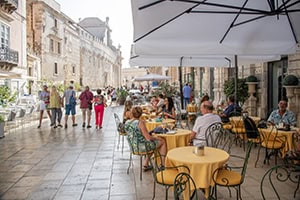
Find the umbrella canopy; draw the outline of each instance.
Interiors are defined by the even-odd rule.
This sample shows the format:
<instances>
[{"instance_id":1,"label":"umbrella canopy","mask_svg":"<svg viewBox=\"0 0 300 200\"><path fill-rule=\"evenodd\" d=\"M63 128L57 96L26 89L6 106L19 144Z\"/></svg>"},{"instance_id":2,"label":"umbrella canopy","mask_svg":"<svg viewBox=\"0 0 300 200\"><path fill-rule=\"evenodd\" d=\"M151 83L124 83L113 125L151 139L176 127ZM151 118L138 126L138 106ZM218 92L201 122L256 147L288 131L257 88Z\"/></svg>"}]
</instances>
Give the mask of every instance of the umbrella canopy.
<instances>
[{"instance_id":1,"label":"umbrella canopy","mask_svg":"<svg viewBox=\"0 0 300 200\"><path fill-rule=\"evenodd\" d=\"M208 55L223 56L231 56L236 55L240 56L275 55L290 54L294 53L298 47L298 41L300 37L300 0L288 0L284 1L272 0L245 0L241 1L231 0L222 1L216 0L175 0L171 1L167 0L131 0L132 7L134 30L134 50L136 55L141 56L181 57L196 57Z\"/></svg>"},{"instance_id":2,"label":"umbrella canopy","mask_svg":"<svg viewBox=\"0 0 300 200\"><path fill-rule=\"evenodd\" d=\"M147 74L143 76L134 78L134 81L159 81L168 80L172 79L170 77L157 74L149 73L151 74Z\"/></svg>"},{"instance_id":3,"label":"umbrella canopy","mask_svg":"<svg viewBox=\"0 0 300 200\"><path fill-rule=\"evenodd\" d=\"M167 67L178 66L201 67L211 66L212 67L230 67L234 60L234 56L212 56L182 57L170 56L150 55L135 55L130 58L130 66L163 66ZM246 64L251 64L259 62L265 62L269 61L280 60L282 56L276 56L269 55L267 56L239 56L239 64L245 65Z\"/></svg>"}]
</instances>

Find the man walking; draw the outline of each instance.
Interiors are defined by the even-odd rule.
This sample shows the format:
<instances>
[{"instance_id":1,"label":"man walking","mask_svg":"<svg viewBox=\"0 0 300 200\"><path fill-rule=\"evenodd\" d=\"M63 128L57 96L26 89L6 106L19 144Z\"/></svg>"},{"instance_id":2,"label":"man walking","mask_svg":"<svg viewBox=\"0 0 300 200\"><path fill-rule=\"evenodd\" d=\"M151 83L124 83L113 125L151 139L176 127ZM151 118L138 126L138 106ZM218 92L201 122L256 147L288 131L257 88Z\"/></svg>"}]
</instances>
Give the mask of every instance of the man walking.
<instances>
[{"instance_id":1,"label":"man walking","mask_svg":"<svg viewBox=\"0 0 300 200\"><path fill-rule=\"evenodd\" d=\"M71 113L72 117L72 123L73 121L72 127L77 126L76 122L75 124L76 107L76 94L74 90L73 89L73 85L70 85L68 89L64 92L63 98L65 98L65 128L69 127L68 126L68 117Z\"/></svg>"},{"instance_id":2,"label":"man walking","mask_svg":"<svg viewBox=\"0 0 300 200\"><path fill-rule=\"evenodd\" d=\"M92 109L93 93L89 91L89 86L86 86L84 91L80 94L79 98L80 100L80 107L82 112L83 122L82 127L85 128L86 124L86 117L87 119L87 128L91 128L90 122L91 120L91 113Z\"/></svg>"},{"instance_id":3,"label":"man walking","mask_svg":"<svg viewBox=\"0 0 300 200\"><path fill-rule=\"evenodd\" d=\"M187 82L183 88L184 105L184 109L186 109L186 105L190 103L191 92L191 88L188 84Z\"/></svg>"}]
</instances>

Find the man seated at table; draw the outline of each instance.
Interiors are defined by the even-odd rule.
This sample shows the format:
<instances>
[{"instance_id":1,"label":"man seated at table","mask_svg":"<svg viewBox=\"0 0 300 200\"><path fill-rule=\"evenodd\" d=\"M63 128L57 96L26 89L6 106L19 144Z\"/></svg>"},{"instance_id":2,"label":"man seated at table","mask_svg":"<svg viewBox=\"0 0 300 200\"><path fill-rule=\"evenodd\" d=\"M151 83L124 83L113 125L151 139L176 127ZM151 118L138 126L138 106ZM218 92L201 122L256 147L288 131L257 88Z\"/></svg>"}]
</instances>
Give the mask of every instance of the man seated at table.
<instances>
[{"instance_id":1,"label":"man seated at table","mask_svg":"<svg viewBox=\"0 0 300 200\"><path fill-rule=\"evenodd\" d=\"M242 109L235 103L235 99L234 95L230 95L227 102L228 106L224 109L223 113L220 114L220 116L222 120L222 122L226 123L229 122L229 116L230 118L233 112L240 113Z\"/></svg>"},{"instance_id":2,"label":"man seated at table","mask_svg":"<svg viewBox=\"0 0 300 200\"><path fill-rule=\"evenodd\" d=\"M278 105L278 109L274 110L270 115L267 121L272 125L279 125L279 123L283 123L283 125L297 126L296 125L296 121L294 113L291 111L287 110L287 101L285 100L281 100Z\"/></svg>"},{"instance_id":3,"label":"man seated at table","mask_svg":"<svg viewBox=\"0 0 300 200\"><path fill-rule=\"evenodd\" d=\"M214 108L213 107L212 103L209 101L203 101L200 106L200 110L203 115L198 117L196 120L192 131L190 144L195 146L202 145L206 145L205 137L205 133L208 127L212 124L217 122L221 122L221 120L220 116L217 115L212 113Z\"/></svg>"}]
</instances>

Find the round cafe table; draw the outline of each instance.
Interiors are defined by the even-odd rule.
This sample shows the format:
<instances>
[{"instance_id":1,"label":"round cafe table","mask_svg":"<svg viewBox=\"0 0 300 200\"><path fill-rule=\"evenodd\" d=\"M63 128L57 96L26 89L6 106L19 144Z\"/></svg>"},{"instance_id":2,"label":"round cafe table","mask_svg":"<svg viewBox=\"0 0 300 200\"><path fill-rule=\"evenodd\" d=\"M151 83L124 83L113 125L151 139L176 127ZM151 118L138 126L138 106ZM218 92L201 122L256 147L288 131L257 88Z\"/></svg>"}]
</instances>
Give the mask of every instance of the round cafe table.
<instances>
[{"instance_id":1,"label":"round cafe table","mask_svg":"<svg viewBox=\"0 0 300 200\"><path fill-rule=\"evenodd\" d=\"M295 147L294 134L296 134L298 129L296 128L293 129L289 131L281 130L277 130L277 136L285 136L286 138L286 142L284 146L285 147L281 149L281 154L283 158L285 156L287 152L292 151L293 151ZM272 130L271 126L266 129L259 129L260 133L260 134L264 134L266 139ZM273 134L275 134L274 130L272 133Z\"/></svg>"},{"instance_id":2,"label":"round cafe table","mask_svg":"<svg viewBox=\"0 0 300 200\"><path fill-rule=\"evenodd\" d=\"M190 140L190 136L192 132L191 130L181 129L177 129L175 134L155 134L155 136L160 137L165 139L167 146L167 151L168 151L175 148L179 147L188 146L188 144Z\"/></svg>"},{"instance_id":3,"label":"round cafe table","mask_svg":"<svg viewBox=\"0 0 300 200\"><path fill-rule=\"evenodd\" d=\"M190 170L190 174L194 180L197 188L201 188L205 189L205 197L208 199L210 186L213 186L214 184L212 177L213 172L218 168L224 165L227 160L229 159L229 155L226 151L219 149L211 147L204 147L204 156L198 156L193 153L195 148L194 146L189 146L187 147L180 147L169 150L166 157L166 166L175 166L182 165L187 166Z\"/></svg>"},{"instance_id":4,"label":"round cafe table","mask_svg":"<svg viewBox=\"0 0 300 200\"><path fill-rule=\"evenodd\" d=\"M150 121L145 121L145 124L148 131L150 131L159 126L163 124L161 123L166 123L166 124L170 123L174 123L175 125L176 120L168 118L167 119L163 119L162 122L156 122L155 119L154 119Z\"/></svg>"}]
</instances>

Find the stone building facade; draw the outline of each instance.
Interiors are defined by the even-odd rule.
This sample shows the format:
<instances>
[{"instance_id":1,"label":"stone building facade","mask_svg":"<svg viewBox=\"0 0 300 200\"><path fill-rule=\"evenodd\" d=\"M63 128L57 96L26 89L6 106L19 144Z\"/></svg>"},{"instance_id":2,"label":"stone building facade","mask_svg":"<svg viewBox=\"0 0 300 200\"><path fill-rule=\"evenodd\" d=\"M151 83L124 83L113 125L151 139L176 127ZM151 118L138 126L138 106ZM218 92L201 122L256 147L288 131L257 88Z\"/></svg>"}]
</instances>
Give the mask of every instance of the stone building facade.
<instances>
[{"instance_id":1,"label":"stone building facade","mask_svg":"<svg viewBox=\"0 0 300 200\"><path fill-rule=\"evenodd\" d=\"M8 0L6 1L0 1L0 85L4 84L10 87L12 91L16 91L18 96L22 95L25 93L27 93L25 85L27 76L26 65L26 6L26 2L21 0Z\"/></svg>"},{"instance_id":2,"label":"stone building facade","mask_svg":"<svg viewBox=\"0 0 300 200\"><path fill-rule=\"evenodd\" d=\"M84 19L78 23L75 22L63 13L60 8L60 4L53 0L27 0L27 48L32 52L39 57L41 62L40 79L43 83L44 80L52 82L55 84L62 84L67 85L72 81L76 84L82 86L89 85L92 89L102 88L108 85L120 86L121 59L122 60L120 48L115 48L112 44L110 34L104 34L101 32L111 32L108 24L108 20L103 24L101 20L97 18L92 18L101 24L96 24L88 18ZM91 30L86 26L90 25L98 27L100 29ZM105 37L100 36L105 35Z\"/></svg>"}]
</instances>

